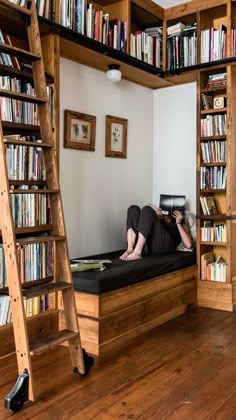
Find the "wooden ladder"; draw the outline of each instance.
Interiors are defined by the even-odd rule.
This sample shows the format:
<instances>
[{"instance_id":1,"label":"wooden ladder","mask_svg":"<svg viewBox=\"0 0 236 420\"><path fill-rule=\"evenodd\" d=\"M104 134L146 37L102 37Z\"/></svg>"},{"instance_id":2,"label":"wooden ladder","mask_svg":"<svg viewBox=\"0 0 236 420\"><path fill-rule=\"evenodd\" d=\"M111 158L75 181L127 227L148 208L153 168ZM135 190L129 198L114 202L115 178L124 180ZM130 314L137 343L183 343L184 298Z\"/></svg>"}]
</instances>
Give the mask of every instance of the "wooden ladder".
<instances>
[{"instance_id":1,"label":"wooden ladder","mask_svg":"<svg viewBox=\"0 0 236 420\"><path fill-rule=\"evenodd\" d=\"M8 171L5 151L7 144L22 145L22 140L8 139L7 134L18 133L33 134L37 127L27 124L20 124L10 121L0 120L0 221L7 273L7 278L11 309L19 376L13 390L5 397L5 407L12 411L18 411L27 399L34 401L36 397L32 367L32 356L64 342L68 341L73 371L83 375L87 373L93 364L93 358L87 354L81 345L68 252L63 210L59 183L58 174L46 86L45 74L37 15L34 1L27 1L27 7L18 6L5 0L0 0L0 5L9 9L9 13L20 14L26 28L28 46L27 50L4 43L0 43L0 52L31 62L35 96L28 95L7 90L0 89L0 97L19 100L23 102L37 105L38 118L40 129L40 147L43 152L46 171L46 182L44 186L37 189L29 188L34 182L28 182L28 189L14 190L8 178ZM62 292L66 325L66 329L38 341L30 342L28 335L24 300L58 291ZM37 243L37 244L49 242L53 244L56 269L50 281L45 279L29 284L33 287L23 288L17 252L20 246ZM52 219L52 223L49 229L37 226L34 235L34 229L18 229L14 227L12 211L11 196L16 191L20 194L49 194ZM35 142L24 140L24 146L31 147L35 146ZM10 68L11 74L14 78L14 69ZM17 72L19 79L21 71Z\"/></svg>"}]
</instances>

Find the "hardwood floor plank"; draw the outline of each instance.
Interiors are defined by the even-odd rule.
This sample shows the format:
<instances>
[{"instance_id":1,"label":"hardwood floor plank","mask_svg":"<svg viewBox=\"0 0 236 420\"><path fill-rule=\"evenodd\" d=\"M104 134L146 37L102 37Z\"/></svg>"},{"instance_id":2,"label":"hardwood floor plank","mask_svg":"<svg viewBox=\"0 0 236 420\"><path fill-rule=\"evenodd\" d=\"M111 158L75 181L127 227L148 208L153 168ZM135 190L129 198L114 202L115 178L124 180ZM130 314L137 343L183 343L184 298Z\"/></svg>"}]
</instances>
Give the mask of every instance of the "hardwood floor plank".
<instances>
[{"instance_id":1,"label":"hardwood floor plank","mask_svg":"<svg viewBox=\"0 0 236 420\"><path fill-rule=\"evenodd\" d=\"M147 419L151 418L161 420L172 418L184 420L226 419L235 420L236 408L235 398L236 368L235 358L236 340L236 314L203 308L190 311L128 342L125 348L116 350L99 358L95 358L95 364L88 375L82 376L73 373L70 360L68 348L61 346L52 351L33 357L33 368L37 390L40 397L36 402L27 402L19 413L14 414L14 420L62 420L66 419L81 420ZM14 385L17 378L16 357L13 355L0 360L0 398L4 398ZM12 414L0 405L0 420L12 418Z\"/></svg>"}]
</instances>

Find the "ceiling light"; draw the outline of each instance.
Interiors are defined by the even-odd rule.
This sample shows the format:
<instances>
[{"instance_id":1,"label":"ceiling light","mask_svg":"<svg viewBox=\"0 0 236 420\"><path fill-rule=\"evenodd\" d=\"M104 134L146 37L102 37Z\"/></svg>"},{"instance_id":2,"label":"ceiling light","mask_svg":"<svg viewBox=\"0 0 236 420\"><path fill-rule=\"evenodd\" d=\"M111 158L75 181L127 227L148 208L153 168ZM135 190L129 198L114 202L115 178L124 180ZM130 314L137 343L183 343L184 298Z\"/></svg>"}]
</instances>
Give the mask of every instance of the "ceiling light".
<instances>
[{"instance_id":1,"label":"ceiling light","mask_svg":"<svg viewBox=\"0 0 236 420\"><path fill-rule=\"evenodd\" d=\"M116 64L110 64L112 65L108 65L109 70L107 71L106 76L107 74L107 79L113 82L117 82L121 80L121 78L122 74L120 70L119 71L120 66Z\"/></svg>"}]
</instances>

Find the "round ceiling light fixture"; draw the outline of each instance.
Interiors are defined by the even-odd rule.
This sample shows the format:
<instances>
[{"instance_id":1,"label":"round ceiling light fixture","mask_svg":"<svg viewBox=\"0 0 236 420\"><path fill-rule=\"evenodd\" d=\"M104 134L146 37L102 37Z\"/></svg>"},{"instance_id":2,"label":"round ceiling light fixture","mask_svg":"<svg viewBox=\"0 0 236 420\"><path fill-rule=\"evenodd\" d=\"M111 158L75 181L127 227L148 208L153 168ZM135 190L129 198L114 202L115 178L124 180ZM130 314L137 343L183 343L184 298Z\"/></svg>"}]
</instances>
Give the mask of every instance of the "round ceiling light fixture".
<instances>
[{"instance_id":1,"label":"round ceiling light fixture","mask_svg":"<svg viewBox=\"0 0 236 420\"><path fill-rule=\"evenodd\" d=\"M113 82L119 82L121 79L122 74L120 70L119 71L120 66L116 64L110 64L112 65L108 65L108 70L106 74L108 80L112 81Z\"/></svg>"}]
</instances>

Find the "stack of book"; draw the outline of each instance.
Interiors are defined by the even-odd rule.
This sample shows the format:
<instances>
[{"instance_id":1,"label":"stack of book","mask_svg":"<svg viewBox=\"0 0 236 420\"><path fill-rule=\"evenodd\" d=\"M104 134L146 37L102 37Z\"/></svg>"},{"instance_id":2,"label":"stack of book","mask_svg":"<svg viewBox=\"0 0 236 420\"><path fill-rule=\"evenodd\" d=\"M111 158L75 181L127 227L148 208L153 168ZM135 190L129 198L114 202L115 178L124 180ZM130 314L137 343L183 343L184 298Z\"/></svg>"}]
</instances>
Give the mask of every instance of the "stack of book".
<instances>
[{"instance_id":1,"label":"stack of book","mask_svg":"<svg viewBox=\"0 0 236 420\"><path fill-rule=\"evenodd\" d=\"M178 23L167 28L167 70L174 70L190 66L197 64L197 39L196 34L197 26L196 22L191 25L186 25L179 21Z\"/></svg>"},{"instance_id":2,"label":"stack of book","mask_svg":"<svg viewBox=\"0 0 236 420\"><path fill-rule=\"evenodd\" d=\"M221 73L212 75L209 75L208 80L207 86L207 90L213 90L225 87L227 83L227 73L225 72Z\"/></svg>"},{"instance_id":3,"label":"stack of book","mask_svg":"<svg viewBox=\"0 0 236 420\"><path fill-rule=\"evenodd\" d=\"M209 280L213 281L226 282L226 275L227 275L226 271L227 265L224 259L220 256L215 260L213 252L207 252L209 253L202 254L201 257L201 279L204 280Z\"/></svg>"}]
</instances>

